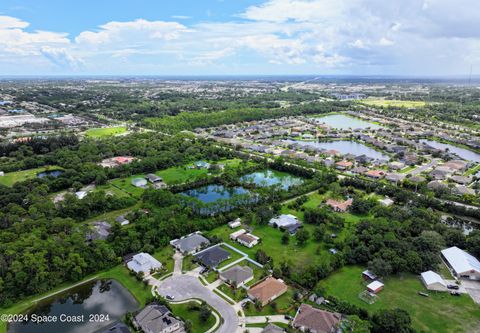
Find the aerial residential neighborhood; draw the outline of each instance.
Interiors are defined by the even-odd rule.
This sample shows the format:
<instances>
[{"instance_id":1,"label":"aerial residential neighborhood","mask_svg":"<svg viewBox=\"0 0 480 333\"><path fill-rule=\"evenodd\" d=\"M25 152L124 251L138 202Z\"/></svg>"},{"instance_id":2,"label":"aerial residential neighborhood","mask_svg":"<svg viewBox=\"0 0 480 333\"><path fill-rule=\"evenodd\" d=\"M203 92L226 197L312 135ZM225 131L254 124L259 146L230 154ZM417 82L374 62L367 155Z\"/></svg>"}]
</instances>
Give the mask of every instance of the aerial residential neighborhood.
<instances>
[{"instance_id":1,"label":"aerial residential neighborhood","mask_svg":"<svg viewBox=\"0 0 480 333\"><path fill-rule=\"evenodd\" d=\"M386 0L251 0L103 1L0 0L0 333L480 333L480 3L476 0Z\"/></svg>"}]
</instances>

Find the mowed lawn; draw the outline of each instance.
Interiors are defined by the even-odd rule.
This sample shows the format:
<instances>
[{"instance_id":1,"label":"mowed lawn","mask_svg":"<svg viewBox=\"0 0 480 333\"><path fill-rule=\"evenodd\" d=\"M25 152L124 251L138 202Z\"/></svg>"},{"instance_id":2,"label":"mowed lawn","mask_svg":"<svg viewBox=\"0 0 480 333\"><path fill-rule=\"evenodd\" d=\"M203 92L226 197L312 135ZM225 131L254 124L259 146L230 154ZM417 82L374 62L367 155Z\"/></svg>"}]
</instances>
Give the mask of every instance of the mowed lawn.
<instances>
[{"instance_id":1,"label":"mowed lawn","mask_svg":"<svg viewBox=\"0 0 480 333\"><path fill-rule=\"evenodd\" d=\"M331 295L344 300L373 312L383 309L402 308L410 313L414 328L422 332L442 333L465 332L478 332L480 317L480 306L476 305L468 295L457 297L452 296L448 293L434 292L425 289L418 276L409 274L399 277L391 277L385 280L385 287L378 295L377 303L369 305L358 298L358 294L364 290L366 284L362 278L361 273L365 268L357 266L345 266L326 279L319 282L318 286L325 289L327 295ZM426 292L431 296L425 297L418 295L418 291Z\"/></svg>"},{"instance_id":2,"label":"mowed lawn","mask_svg":"<svg viewBox=\"0 0 480 333\"><path fill-rule=\"evenodd\" d=\"M47 170L60 170L61 168L57 166L50 166L48 167L42 167L31 169L7 173L6 172L4 176L0 176L0 184L11 187L17 182L26 181L24 180L35 178L37 174Z\"/></svg>"},{"instance_id":3,"label":"mowed lawn","mask_svg":"<svg viewBox=\"0 0 480 333\"><path fill-rule=\"evenodd\" d=\"M427 104L423 101L392 100L374 99L365 99L367 100L362 100L360 101L361 103L373 106L390 107L388 106L397 107L411 108L422 107L426 105Z\"/></svg>"},{"instance_id":4,"label":"mowed lawn","mask_svg":"<svg viewBox=\"0 0 480 333\"><path fill-rule=\"evenodd\" d=\"M190 332L193 333L203 333L209 330L216 322L215 318L213 314L209 317L207 321L203 322L200 318L200 310L189 310L189 303L175 304L171 303L169 305L172 311L175 316L179 317L185 321L190 321L192 325ZM197 306L201 306L195 302L194 304Z\"/></svg>"},{"instance_id":5,"label":"mowed lawn","mask_svg":"<svg viewBox=\"0 0 480 333\"><path fill-rule=\"evenodd\" d=\"M125 133L127 130L127 128L123 126L119 127L112 127L98 128L94 128L88 129L85 133L86 137L93 138L101 138Z\"/></svg>"}]
</instances>

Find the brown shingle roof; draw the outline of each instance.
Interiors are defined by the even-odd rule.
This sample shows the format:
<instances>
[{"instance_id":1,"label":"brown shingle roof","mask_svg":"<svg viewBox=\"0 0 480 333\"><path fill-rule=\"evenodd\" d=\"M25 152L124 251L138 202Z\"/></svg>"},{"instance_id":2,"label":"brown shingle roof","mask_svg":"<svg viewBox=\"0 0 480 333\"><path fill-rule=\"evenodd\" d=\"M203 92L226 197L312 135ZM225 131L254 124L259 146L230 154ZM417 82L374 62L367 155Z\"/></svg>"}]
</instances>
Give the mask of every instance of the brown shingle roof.
<instances>
[{"instance_id":1,"label":"brown shingle roof","mask_svg":"<svg viewBox=\"0 0 480 333\"><path fill-rule=\"evenodd\" d=\"M299 309L293 323L294 327L302 328L306 329L307 328L311 331L317 333L331 333L335 327L337 327L341 319L341 314L325 311L318 309L306 304L302 304Z\"/></svg>"},{"instance_id":2,"label":"brown shingle roof","mask_svg":"<svg viewBox=\"0 0 480 333\"><path fill-rule=\"evenodd\" d=\"M272 277L268 277L263 281L254 286L249 289L248 294L250 297L259 300L263 305L269 301L274 297L277 297L286 292L288 288L287 285L280 280L278 280Z\"/></svg>"}]
</instances>

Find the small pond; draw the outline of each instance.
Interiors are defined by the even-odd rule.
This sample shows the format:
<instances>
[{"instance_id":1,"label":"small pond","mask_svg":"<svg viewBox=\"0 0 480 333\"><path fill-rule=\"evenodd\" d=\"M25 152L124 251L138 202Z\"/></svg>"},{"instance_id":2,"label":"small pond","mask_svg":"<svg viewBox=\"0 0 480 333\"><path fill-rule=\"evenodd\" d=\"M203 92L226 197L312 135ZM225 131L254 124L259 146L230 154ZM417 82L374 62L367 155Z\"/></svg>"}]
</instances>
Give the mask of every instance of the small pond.
<instances>
[{"instance_id":1,"label":"small pond","mask_svg":"<svg viewBox=\"0 0 480 333\"><path fill-rule=\"evenodd\" d=\"M62 170L48 170L41 172L37 173L37 178L51 177L56 178L60 176L60 175L64 173L64 171Z\"/></svg>"},{"instance_id":2,"label":"small pond","mask_svg":"<svg viewBox=\"0 0 480 333\"><path fill-rule=\"evenodd\" d=\"M362 119L341 114L332 114L334 115L329 115L321 117L316 117L315 119L326 124L332 128L337 130L356 129L368 129L366 128L375 129L379 129L384 127L377 124L370 122L366 121Z\"/></svg>"},{"instance_id":3,"label":"small pond","mask_svg":"<svg viewBox=\"0 0 480 333\"><path fill-rule=\"evenodd\" d=\"M92 333L102 328L109 326L123 317L126 313L138 309L138 304L134 297L122 286L117 282L113 280L98 280L87 283L51 297L42 301L29 312L30 319L32 315L41 316L57 316L58 321L54 323L34 323L31 321L24 323L16 323L9 326L8 333ZM69 316L84 316L84 322L59 322L62 314ZM90 314L108 314L108 321L89 321Z\"/></svg>"},{"instance_id":4,"label":"small pond","mask_svg":"<svg viewBox=\"0 0 480 333\"><path fill-rule=\"evenodd\" d=\"M267 168L267 170L256 172L242 176L240 180L247 183L253 183L258 186L265 187L276 185L280 185L281 188L287 190L290 186L295 185L299 185L303 183L303 178L293 176L288 173L271 170Z\"/></svg>"},{"instance_id":5,"label":"small pond","mask_svg":"<svg viewBox=\"0 0 480 333\"><path fill-rule=\"evenodd\" d=\"M197 199L205 203L210 203L215 202L219 200L225 200L230 198L236 195L240 195L249 194L249 191L240 186L231 188L224 187L223 185L212 184L212 185L203 186L198 188L185 191L180 193L183 195L189 196Z\"/></svg>"}]
</instances>

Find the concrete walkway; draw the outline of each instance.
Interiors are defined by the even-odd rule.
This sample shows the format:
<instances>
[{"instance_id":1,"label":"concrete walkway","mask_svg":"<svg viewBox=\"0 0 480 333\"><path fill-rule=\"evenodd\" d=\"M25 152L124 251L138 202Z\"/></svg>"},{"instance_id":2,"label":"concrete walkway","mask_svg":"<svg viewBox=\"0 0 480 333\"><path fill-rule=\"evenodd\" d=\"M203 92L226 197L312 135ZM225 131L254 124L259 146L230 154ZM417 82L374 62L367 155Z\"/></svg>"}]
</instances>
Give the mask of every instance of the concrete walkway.
<instances>
[{"instance_id":1,"label":"concrete walkway","mask_svg":"<svg viewBox=\"0 0 480 333\"><path fill-rule=\"evenodd\" d=\"M173 275L181 275L182 273L182 268L183 260L184 256L178 251L176 251L173 256L174 262L174 268Z\"/></svg>"}]
</instances>

